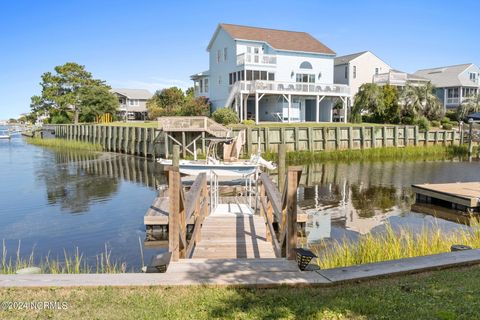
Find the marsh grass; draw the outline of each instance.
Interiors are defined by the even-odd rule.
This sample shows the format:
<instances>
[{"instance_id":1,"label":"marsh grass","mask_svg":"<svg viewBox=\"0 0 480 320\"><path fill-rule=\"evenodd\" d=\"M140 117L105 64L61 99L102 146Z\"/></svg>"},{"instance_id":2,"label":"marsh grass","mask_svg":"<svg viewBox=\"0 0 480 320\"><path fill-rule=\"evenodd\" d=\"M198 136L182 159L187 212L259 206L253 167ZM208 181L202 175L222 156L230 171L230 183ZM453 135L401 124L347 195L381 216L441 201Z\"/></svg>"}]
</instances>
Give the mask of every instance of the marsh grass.
<instances>
[{"instance_id":1,"label":"marsh grass","mask_svg":"<svg viewBox=\"0 0 480 320\"><path fill-rule=\"evenodd\" d=\"M51 148L62 149L72 149L88 151L96 152L97 151L102 151L103 149L101 145L88 142L79 141L73 140L69 140L58 138L43 139L41 138L26 138L27 143L38 146Z\"/></svg>"},{"instance_id":2,"label":"marsh grass","mask_svg":"<svg viewBox=\"0 0 480 320\"><path fill-rule=\"evenodd\" d=\"M405 227L394 230L391 225L387 224L385 232L376 234L367 234L361 237L358 241L354 242L345 238L342 240L331 243L324 241L314 248L314 250L319 258L318 265L323 269L370 263L442 253L450 251L450 247L454 244L461 244L470 246L474 248L480 248L480 224L478 218L471 218L469 227L464 226L458 230L447 232L443 231L438 225L434 224L428 227L424 227L420 232L415 232Z\"/></svg>"},{"instance_id":3,"label":"marsh grass","mask_svg":"<svg viewBox=\"0 0 480 320\"><path fill-rule=\"evenodd\" d=\"M128 270L125 262L121 263L111 258L111 251L106 243L104 251L96 255L94 264L88 263L83 253L81 253L78 247L74 249L73 254L64 249L63 258L58 257L53 258L48 254L37 262L35 260L34 247L27 258L23 258L20 253L21 249L21 241L18 242L17 249L14 255L9 254L5 241L2 241L2 250L0 270L0 274L13 274L19 269L30 267L39 267L42 271L42 273L61 274L99 273L124 273Z\"/></svg>"},{"instance_id":4,"label":"marsh grass","mask_svg":"<svg viewBox=\"0 0 480 320\"><path fill-rule=\"evenodd\" d=\"M339 162L368 161L385 161L394 160L398 161L413 160L439 160L450 159L458 157L464 157L468 155L468 151L466 146L432 146L426 147L411 146L401 148L395 147L375 148L371 149L355 150L315 151L317 152L303 151L287 152L287 162L290 164L303 164L334 161ZM275 161L277 160L277 153L267 152L262 155L265 159Z\"/></svg>"}]
</instances>

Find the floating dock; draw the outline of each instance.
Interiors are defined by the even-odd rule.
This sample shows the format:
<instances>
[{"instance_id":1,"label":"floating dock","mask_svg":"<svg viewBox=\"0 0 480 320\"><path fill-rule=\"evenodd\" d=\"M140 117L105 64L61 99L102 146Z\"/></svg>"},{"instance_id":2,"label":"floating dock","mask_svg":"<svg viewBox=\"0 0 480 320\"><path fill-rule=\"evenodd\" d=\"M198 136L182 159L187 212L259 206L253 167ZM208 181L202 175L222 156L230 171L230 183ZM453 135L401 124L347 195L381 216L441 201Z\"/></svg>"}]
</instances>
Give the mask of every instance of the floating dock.
<instances>
[{"instance_id":1,"label":"floating dock","mask_svg":"<svg viewBox=\"0 0 480 320\"><path fill-rule=\"evenodd\" d=\"M467 182L459 183L429 184L418 184L412 185L412 190L416 195L416 202L419 203L429 204L467 213L476 213L480 212L480 182Z\"/></svg>"}]
</instances>

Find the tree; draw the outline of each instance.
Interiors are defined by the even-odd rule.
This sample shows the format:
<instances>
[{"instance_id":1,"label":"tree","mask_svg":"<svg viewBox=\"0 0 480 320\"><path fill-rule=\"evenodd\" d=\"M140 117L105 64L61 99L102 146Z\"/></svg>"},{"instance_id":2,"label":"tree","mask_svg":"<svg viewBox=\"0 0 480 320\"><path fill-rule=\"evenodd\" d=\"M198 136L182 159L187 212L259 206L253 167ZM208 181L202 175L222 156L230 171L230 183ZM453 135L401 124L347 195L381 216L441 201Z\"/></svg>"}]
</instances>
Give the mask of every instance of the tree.
<instances>
[{"instance_id":1,"label":"tree","mask_svg":"<svg viewBox=\"0 0 480 320\"><path fill-rule=\"evenodd\" d=\"M148 115L150 119L155 119L161 116L171 116L180 115L180 108L184 105L185 101L185 96L183 92L180 88L175 87L171 87L157 91L155 93L149 101L147 101L147 105Z\"/></svg>"},{"instance_id":2,"label":"tree","mask_svg":"<svg viewBox=\"0 0 480 320\"><path fill-rule=\"evenodd\" d=\"M467 116L472 113L476 112L480 112L480 94L475 94L477 95L470 96L465 99L462 103L457 110L457 118L460 120L466 120Z\"/></svg>"},{"instance_id":3,"label":"tree","mask_svg":"<svg viewBox=\"0 0 480 320\"><path fill-rule=\"evenodd\" d=\"M379 86L375 84L367 83L360 86L359 91L355 96L354 100L354 104L351 111L351 122L355 122L358 123L362 121L362 114L367 112L374 113L383 113L385 107L383 97L383 93Z\"/></svg>"},{"instance_id":4,"label":"tree","mask_svg":"<svg viewBox=\"0 0 480 320\"><path fill-rule=\"evenodd\" d=\"M424 116L429 120L441 120L445 114L444 108L437 96L434 93L435 88L429 82L427 84L420 86L409 84L403 89L401 94L402 108L402 116L411 117L414 119Z\"/></svg>"},{"instance_id":5,"label":"tree","mask_svg":"<svg viewBox=\"0 0 480 320\"><path fill-rule=\"evenodd\" d=\"M400 122L400 118L401 114L400 115L399 94L396 86L386 85L382 87L382 93L384 108L383 114L378 115L381 120L381 122L386 123L397 124Z\"/></svg>"},{"instance_id":6,"label":"tree","mask_svg":"<svg viewBox=\"0 0 480 320\"><path fill-rule=\"evenodd\" d=\"M85 70L85 66L72 62L68 62L63 65L54 67L54 73L48 72L44 73L41 77L42 81L41 83L42 91L40 96L33 96L31 99L31 109L36 113L49 112L53 112L64 117L70 117L70 112L74 112L74 122L78 123L79 118L82 107L81 100L81 92L87 87L91 89L98 87L106 88L107 90L111 88L106 85L104 81L93 78L91 73Z\"/></svg>"},{"instance_id":7,"label":"tree","mask_svg":"<svg viewBox=\"0 0 480 320\"><path fill-rule=\"evenodd\" d=\"M210 104L207 98L203 97L195 98L192 90L188 89L185 95L181 89L176 87L172 87L157 91L156 91L152 98L147 102L148 115L150 119L155 119L162 116L208 116L210 112Z\"/></svg>"},{"instance_id":8,"label":"tree","mask_svg":"<svg viewBox=\"0 0 480 320\"><path fill-rule=\"evenodd\" d=\"M106 113L115 114L119 106L119 102L116 96L111 93L107 87L103 86L87 86L89 87L84 87L79 90L79 93L81 108L80 118L82 122L92 122L96 120L97 116L101 116Z\"/></svg>"}]
</instances>

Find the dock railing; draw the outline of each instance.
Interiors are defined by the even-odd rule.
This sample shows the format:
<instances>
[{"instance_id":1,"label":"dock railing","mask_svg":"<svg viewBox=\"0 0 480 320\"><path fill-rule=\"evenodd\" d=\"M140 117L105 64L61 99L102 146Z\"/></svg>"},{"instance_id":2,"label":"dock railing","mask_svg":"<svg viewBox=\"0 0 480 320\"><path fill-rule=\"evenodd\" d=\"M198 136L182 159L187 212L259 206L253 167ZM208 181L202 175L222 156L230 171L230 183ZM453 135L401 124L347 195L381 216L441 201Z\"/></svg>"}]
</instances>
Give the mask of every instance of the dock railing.
<instances>
[{"instance_id":1,"label":"dock railing","mask_svg":"<svg viewBox=\"0 0 480 320\"><path fill-rule=\"evenodd\" d=\"M272 242L273 249L277 258L286 257L291 260L295 260L295 251L297 244L297 190L302 172L302 167L289 167L286 174L285 185L281 194L267 173L261 173L259 178L260 186L260 192L259 196L260 206L260 214L264 217L267 228L267 240ZM276 232L273 223L278 223L278 231Z\"/></svg>"},{"instance_id":2,"label":"dock railing","mask_svg":"<svg viewBox=\"0 0 480 320\"><path fill-rule=\"evenodd\" d=\"M191 258L195 244L200 241L202 224L205 218L209 213L209 204L206 173L200 173L190 188L188 192L184 192L178 167L173 166L168 168L169 202L169 218L168 222L169 238L169 250L172 254L172 261L177 261L181 258ZM187 239L187 222L191 220L193 216L194 225L189 242Z\"/></svg>"},{"instance_id":3,"label":"dock railing","mask_svg":"<svg viewBox=\"0 0 480 320\"><path fill-rule=\"evenodd\" d=\"M165 132L206 132L216 137L228 137L230 134L230 130L224 126L207 117L203 116L193 116L189 117L181 116L173 116L171 117L159 117L158 120L159 129L161 129Z\"/></svg>"}]
</instances>

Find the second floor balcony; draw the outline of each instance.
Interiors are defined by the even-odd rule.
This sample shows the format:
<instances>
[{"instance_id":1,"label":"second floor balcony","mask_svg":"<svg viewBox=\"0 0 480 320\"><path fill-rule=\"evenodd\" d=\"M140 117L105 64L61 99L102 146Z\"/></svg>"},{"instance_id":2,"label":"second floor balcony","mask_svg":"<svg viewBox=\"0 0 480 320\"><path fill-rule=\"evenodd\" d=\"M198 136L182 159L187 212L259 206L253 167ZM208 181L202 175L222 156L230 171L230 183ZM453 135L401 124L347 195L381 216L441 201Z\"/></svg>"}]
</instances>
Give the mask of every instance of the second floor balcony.
<instances>
[{"instance_id":1,"label":"second floor balcony","mask_svg":"<svg viewBox=\"0 0 480 320\"><path fill-rule=\"evenodd\" d=\"M242 54L237 55L237 66L246 65L276 65L277 63L277 55L261 54L244 53Z\"/></svg>"},{"instance_id":2,"label":"second floor balcony","mask_svg":"<svg viewBox=\"0 0 480 320\"><path fill-rule=\"evenodd\" d=\"M292 82L272 81L256 80L254 81L240 81L240 90L243 92L253 93L257 92L262 93L295 94L300 95L321 95L344 96L350 96L350 89L347 85L331 84L304 83L300 82Z\"/></svg>"},{"instance_id":3,"label":"second floor balcony","mask_svg":"<svg viewBox=\"0 0 480 320\"><path fill-rule=\"evenodd\" d=\"M406 83L408 79L407 80L407 75L406 73L398 72L387 72L389 73L378 74L374 75L373 79L373 83L383 85L387 84L400 86L404 86Z\"/></svg>"}]
</instances>

